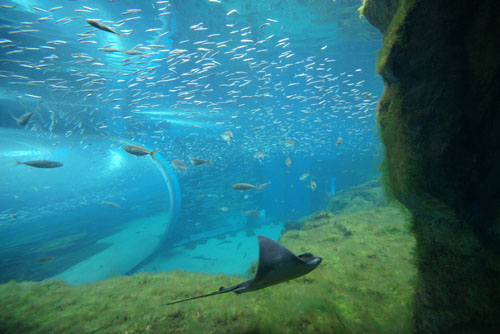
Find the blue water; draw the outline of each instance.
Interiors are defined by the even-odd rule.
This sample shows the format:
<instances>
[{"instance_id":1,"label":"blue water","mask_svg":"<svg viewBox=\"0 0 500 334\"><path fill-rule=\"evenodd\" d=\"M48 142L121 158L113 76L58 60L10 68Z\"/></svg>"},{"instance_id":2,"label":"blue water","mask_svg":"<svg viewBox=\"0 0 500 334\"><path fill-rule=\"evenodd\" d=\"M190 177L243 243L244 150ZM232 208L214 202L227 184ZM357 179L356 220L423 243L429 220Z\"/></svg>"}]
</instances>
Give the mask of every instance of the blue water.
<instances>
[{"instance_id":1,"label":"blue water","mask_svg":"<svg viewBox=\"0 0 500 334\"><path fill-rule=\"evenodd\" d=\"M268 1L264 2L156 1L20 1L4 1L0 6L0 134L7 139L0 142L0 254L0 282L11 280L41 280L58 276L77 284L140 271L167 271L175 269L245 275L247 265L257 258L256 235L260 233L278 239L284 223L325 208L332 194L378 177L379 143L376 132L375 108L383 87L375 72L375 57L381 43L380 34L356 13L362 1ZM159 152L155 161L149 156L136 157L125 152L121 146L136 144ZM45 169L13 164L17 161L54 160L64 163L63 168ZM236 191L231 185L242 182L259 185L271 182L262 190ZM88 26L86 19L99 20L122 36ZM227 253L247 259L238 266L223 265ZM28 112L35 112L26 126L18 126L16 119ZM176 158L187 165L187 171L175 170L171 163ZM229 145L220 135L229 130L235 135ZM211 159L210 163L194 166L190 158ZM264 152L264 159L255 159L255 152ZM129 55L122 51L133 50L141 54ZM256 217L248 214L253 210L261 212Z\"/></svg>"}]
</instances>

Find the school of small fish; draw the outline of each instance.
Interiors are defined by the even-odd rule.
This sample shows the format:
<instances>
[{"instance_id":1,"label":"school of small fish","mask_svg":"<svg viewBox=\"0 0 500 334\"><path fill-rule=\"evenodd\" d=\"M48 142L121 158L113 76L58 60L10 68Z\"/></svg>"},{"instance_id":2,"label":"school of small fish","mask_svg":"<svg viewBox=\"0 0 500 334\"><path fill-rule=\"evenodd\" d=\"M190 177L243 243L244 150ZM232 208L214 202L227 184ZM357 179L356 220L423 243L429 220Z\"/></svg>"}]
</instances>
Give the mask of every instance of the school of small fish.
<instances>
[{"instance_id":1,"label":"school of small fish","mask_svg":"<svg viewBox=\"0 0 500 334\"><path fill-rule=\"evenodd\" d=\"M107 5L105 9L74 2L47 3L43 6L0 5L1 17L26 11L30 20L17 22L9 19L0 29L0 76L4 93L24 111L10 115L14 123L28 131L48 132L53 138L80 135L80 144L85 148L87 137L93 135L122 137L141 144L122 146L125 152L138 157L149 155L154 161L156 152L160 152L175 170L183 173L195 169L215 168L222 161L231 159L230 153L236 146L239 152L248 156L248 163L266 164L270 157L279 157L283 170L294 169L297 155L339 154L347 146L360 152L371 152L376 144L366 139L372 136L377 97L364 88L365 78L362 68L353 68L351 73L337 70L336 59L329 54L330 49L323 42L308 53L295 44L294 38L281 30L277 17L259 17L255 20L245 17L243 8L230 8L224 1L210 0L205 2L214 13L219 11L224 20L184 18L174 28L170 20L173 11L183 4L165 0L158 0L126 9L117 1ZM264 189L270 182L258 184L266 180L250 179L231 185L234 190L243 191ZM38 168L62 167L60 162L40 160L17 163ZM317 186L309 171L298 178L313 192ZM178 127L187 131L182 138L175 138L169 133ZM117 203L102 201L109 206L119 208ZM229 206L221 206L220 211L229 212ZM181 35L190 38L181 40L175 38Z\"/></svg>"}]
</instances>

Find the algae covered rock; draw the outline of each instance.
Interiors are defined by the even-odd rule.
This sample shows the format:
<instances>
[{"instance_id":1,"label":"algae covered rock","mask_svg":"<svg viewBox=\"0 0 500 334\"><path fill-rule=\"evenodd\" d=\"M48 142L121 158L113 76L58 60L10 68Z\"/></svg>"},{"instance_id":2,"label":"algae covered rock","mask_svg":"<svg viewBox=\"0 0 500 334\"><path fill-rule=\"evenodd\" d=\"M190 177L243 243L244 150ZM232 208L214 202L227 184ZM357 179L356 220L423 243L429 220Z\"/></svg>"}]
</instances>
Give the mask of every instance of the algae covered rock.
<instances>
[{"instance_id":1,"label":"algae covered rock","mask_svg":"<svg viewBox=\"0 0 500 334\"><path fill-rule=\"evenodd\" d=\"M371 181L359 186L344 190L337 193L330 198L328 203L327 210L334 213L340 213L357 212L373 208L385 206L388 203L382 187L378 181Z\"/></svg>"},{"instance_id":2,"label":"algae covered rock","mask_svg":"<svg viewBox=\"0 0 500 334\"><path fill-rule=\"evenodd\" d=\"M384 33L384 41L378 56L377 69L384 79L385 89L379 103L377 114L382 142L385 146L384 181L387 190L410 210L412 217L412 225L416 237L419 272L414 315L417 331L425 333L450 332L458 333L495 332L500 328L500 318L497 311L500 304L500 247L500 209L500 111L498 102L500 69L500 22L498 18L500 3L495 0L476 2L462 0L451 2L444 0L365 0L361 13Z\"/></svg>"}]
</instances>

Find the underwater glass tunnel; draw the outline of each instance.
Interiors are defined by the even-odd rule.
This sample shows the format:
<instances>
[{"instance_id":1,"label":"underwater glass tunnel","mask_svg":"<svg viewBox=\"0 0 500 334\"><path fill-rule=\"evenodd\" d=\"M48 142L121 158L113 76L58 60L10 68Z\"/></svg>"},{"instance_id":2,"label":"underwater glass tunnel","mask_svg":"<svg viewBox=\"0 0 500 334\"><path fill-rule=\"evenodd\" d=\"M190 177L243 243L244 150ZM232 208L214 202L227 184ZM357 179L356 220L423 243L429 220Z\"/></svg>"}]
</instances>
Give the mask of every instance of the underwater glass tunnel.
<instances>
[{"instance_id":1,"label":"underwater glass tunnel","mask_svg":"<svg viewBox=\"0 0 500 334\"><path fill-rule=\"evenodd\" d=\"M11 332L119 332L211 332L275 332L323 332L408 327L415 272L410 262L413 239L405 228L406 216L387 202L379 180L382 155L375 115L383 85L375 70L375 56L383 41L380 33L358 14L363 1L220 1L216 0L116 1L77 1L5 0L0 7L0 279L0 295L9 309L28 306L31 321L0 309L0 331ZM230 293L262 290L239 296L239 301L223 296L167 307L167 302L215 291L223 284ZM312 265L311 269L295 272L278 260L266 261L265 250L298 266ZM268 273L271 281L249 281L258 269L260 279ZM88 308L101 311L84 316L71 313ZM387 281L386 272L401 272ZM59 306L61 317L51 313ZM79 317L78 326L68 321ZM212 305L209 310L198 305Z\"/></svg>"},{"instance_id":2,"label":"underwater glass tunnel","mask_svg":"<svg viewBox=\"0 0 500 334\"><path fill-rule=\"evenodd\" d=\"M3 263L2 275L4 280L19 278L30 280L40 280L50 278L63 278L72 284L105 279L112 273L125 274L151 252L166 238L176 220L180 206L180 193L178 181L167 163L159 155L152 159L137 159L128 155L121 147L130 144L130 140L115 138L86 138L84 146L78 136L70 137L5 128L1 130L2 139L1 150L3 177L1 187L3 196L2 204L10 208L2 213L11 219L11 223L2 225L1 244L2 251L11 261ZM63 253L67 260L48 270L36 270L29 254L37 254L38 261L45 262ZM41 161L45 160L64 161L60 169L46 168L34 168L26 161ZM92 247L97 254L90 257ZM62 270L58 274L52 275L56 270Z\"/></svg>"}]
</instances>

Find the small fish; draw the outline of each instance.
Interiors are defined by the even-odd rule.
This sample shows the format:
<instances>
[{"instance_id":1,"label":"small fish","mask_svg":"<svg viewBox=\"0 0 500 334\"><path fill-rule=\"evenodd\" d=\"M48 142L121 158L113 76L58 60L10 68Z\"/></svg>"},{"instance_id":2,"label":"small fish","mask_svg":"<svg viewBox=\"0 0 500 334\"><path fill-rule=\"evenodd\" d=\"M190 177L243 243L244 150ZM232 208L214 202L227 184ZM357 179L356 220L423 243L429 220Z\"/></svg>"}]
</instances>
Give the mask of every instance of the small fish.
<instances>
[{"instance_id":1,"label":"small fish","mask_svg":"<svg viewBox=\"0 0 500 334\"><path fill-rule=\"evenodd\" d=\"M143 147L139 145L128 145L123 147L124 150L129 153L136 156L144 156L149 154L152 158L153 159L155 159L154 154L158 152L158 149L154 150L155 151L150 151Z\"/></svg>"},{"instance_id":2,"label":"small fish","mask_svg":"<svg viewBox=\"0 0 500 334\"><path fill-rule=\"evenodd\" d=\"M232 132L230 131L225 131L225 132L221 134L222 139L226 142L229 146L233 138L234 137Z\"/></svg>"},{"instance_id":3,"label":"small fish","mask_svg":"<svg viewBox=\"0 0 500 334\"><path fill-rule=\"evenodd\" d=\"M14 117L14 119L16 119L18 127L19 126L24 126L28 123L34 112L29 112L24 114L19 118L18 119Z\"/></svg>"},{"instance_id":4,"label":"small fish","mask_svg":"<svg viewBox=\"0 0 500 334\"><path fill-rule=\"evenodd\" d=\"M175 160L172 160L171 164L174 169L180 171L186 171L187 169L187 167L184 162L178 159L173 159Z\"/></svg>"},{"instance_id":5,"label":"small fish","mask_svg":"<svg viewBox=\"0 0 500 334\"><path fill-rule=\"evenodd\" d=\"M102 47L104 48L100 48L97 50L106 52L110 53L117 52L123 52L120 50L115 48L109 47Z\"/></svg>"},{"instance_id":6,"label":"small fish","mask_svg":"<svg viewBox=\"0 0 500 334\"><path fill-rule=\"evenodd\" d=\"M195 165L201 165L207 163L211 163L211 160L210 159L206 160L199 158L192 158L190 159L192 164Z\"/></svg>"},{"instance_id":7,"label":"small fish","mask_svg":"<svg viewBox=\"0 0 500 334\"><path fill-rule=\"evenodd\" d=\"M336 146L340 146L338 145L342 144L343 140L342 137L338 137L337 141L336 142Z\"/></svg>"},{"instance_id":8,"label":"small fish","mask_svg":"<svg viewBox=\"0 0 500 334\"><path fill-rule=\"evenodd\" d=\"M228 16L234 13L240 14L239 13L236 9L233 9L226 13L226 16Z\"/></svg>"},{"instance_id":9,"label":"small fish","mask_svg":"<svg viewBox=\"0 0 500 334\"><path fill-rule=\"evenodd\" d=\"M102 201L101 204L105 204L114 208L120 208L120 205L114 202L106 201Z\"/></svg>"},{"instance_id":10,"label":"small fish","mask_svg":"<svg viewBox=\"0 0 500 334\"><path fill-rule=\"evenodd\" d=\"M23 162L16 160L16 166L20 164L21 164L37 168L55 168L63 166L63 163L58 162L54 161L44 160L38 160Z\"/></svg>"},{"instance_id":11,"label":"small fish","mask_svg":"<svg viewBox=\"0 0 500 334\"><path fill-rule=\"evenodd\" d=\"M287 157L285 160L285 162L286 166L290 168L292 163L291 158Z\"/></svg>"},{"instance_id":12,"label":"small fish","mask_svg":"<svg viewBox=\"0 0 500 334\"><path fill-rule=\"evenodd\" d=\"M309 171L306 173L302 174L299 178L300 181L304 181L310 176L310 172Z\"/></svg>"},{"instance_id":13,"label":"small fish","mask_svg":"<svg viewBox=\"0 0 500 334\"><path fill-rule=\"evenodd\" d=\"M247 183L239 183L232 185L232 187L233 189L242 191L247 190L255 189L256 187L257 186Z\"/></svg>"},{"instance_id":14,"label":"small fish","mask_svg":"<svg viewBox=\"0 0 500 334\"><path fill-rule=\"evenodd\" d=\"M291 148L293 149L295 144L293 140L286 140L285 143L285 147Z\"/></svg>"},{"instance_id":15,"label":"small fish","mask_svg":"<svg viewBox=\"0 0 500 334\"><path fill-rule=\"evenodd\" d=\"M129 49L129 50L122 51L122 53L129 55L145 55L145 53L138 50L133 49Z\"/></svg>"},{"instance_id":16,"label":"small fish","mask_svg":"<svg viewBox=\"0 0 500 334\"><path fill-rule=\"evenodd\" d=\"M257 152L252 156L256 159L260 160L260 161L264 160L265 156L265 153L261 151Z\"/></svg>"},{"instance_id":17,"label":"small fish","mask_svg":"<svg viewBox=\"0 0 500 334\"><path fill-rule=\"evenodd\" d=\"M39 262L42 262L40 263L51 261L57 258L58 257L52 256L48 256L50 257L45 257L40 259Z\"/></svg>"},{"instance_id":18,"label":"small fish","mask_svg":"<svg viewBox=\"0 0 500 334\"><path fill-rule=\"evenodd\" d=\"M92 26L98 29L115 34L121 37L122 35L122 34L107 26L95 20L90 19L86 19L86 22Z\"/></svg>"},{"instance_id":19,"label":"small fish","mask_svg":"<svg viewBox=\"0 0 500 334\"><path fill-rule=\"evenodd\" d=\"M313 192L314 192L317 186L316 182L311 180L310 183L309 187L310 187Z\"/></svg>"},{"instance_id":20,"label":"small fish","mask_svg":"<svg viewBox=\"0 0 500 334\"><path fill-rule=\"evenodd\" d=\"M229 207L225 206L224 206L219 209L223 212L228 212L230 210Z\"/></svg>"}]
</instances>

